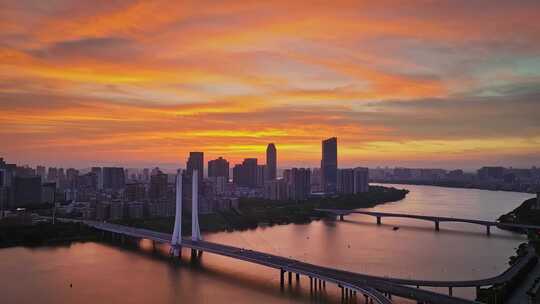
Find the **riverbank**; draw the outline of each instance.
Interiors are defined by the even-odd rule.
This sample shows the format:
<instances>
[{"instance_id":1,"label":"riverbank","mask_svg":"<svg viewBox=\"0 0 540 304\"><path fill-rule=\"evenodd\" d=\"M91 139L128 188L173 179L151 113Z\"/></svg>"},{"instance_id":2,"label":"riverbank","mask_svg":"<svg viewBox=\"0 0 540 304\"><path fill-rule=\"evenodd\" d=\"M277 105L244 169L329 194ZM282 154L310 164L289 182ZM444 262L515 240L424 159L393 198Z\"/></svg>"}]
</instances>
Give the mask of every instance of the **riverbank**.
<instances>
[{"instance_id":1,"label":"riverbank","mask_svg":"<svg viewBox=\"0 0 540 304\"><path fill-rule=\"evenodd\" d=\"M369 192L352 195L345 195L326 198L312 198L306 201L297 202L291 201L272 201L264 199L253 199L245 198L240 200L238 209L229 211L210 214L200 214L199 219L201 231L208 232L230 231L252 229L262 226L269 226L293 223L300 224L307 223L327 216L315 210L319 208L336 209L349 209L368 208L385 203L398 201L404 199L409 191L404 189L399 189L391 187L371 186ZM174 224L174 218L158 218L154 219L121 220L114 223L170 233ZM191 213L184 209L182 231L188 236L191 232Z\"/></svg>"},{"instance_id":2,"label":"riverbank","mask_svg":"<svg viewBox=\"0 0 540 304\"><path fill-rule=\"evenodd\" d=\"M535 204L538 198L532 198L525 201L519 206L510 212L499 217L499 221L503 223L523 224L534 225L540 225L540 209L536 209ZM525 232L518 229L514 229L512 231L520 232ZM512 230L512 229L502 227L502 229Z\"/></svg>"},{"instance_id":3,"label":"riverbank","mask_svg":"<svg viewBox=\"0 0 540 304\"><path fill-rule=\"evenodd\" d=\"M202 232L214 232L252 229L261 226L268 226L293 223L305 223L322 218L326 215L314 210L320 208L352 209L373 207L379 204L402 200L407 195L408 190L377 186L371 186L369 192L355 195L339 196L328 198L313 198L303 202L285 201L273 201L262 199L241 199L237 210L198 215ZM54 224L47 222L34 224L0 221L0 248L19 246L40 246L75 241L96 240L97 236L94 230L80 223L58 222ZM166 218L136 219L115 221L114 223L170 233L174 225L174 217ZM191 212L184 210L183 215L183 230L187 236L191 233Z\"/></svg>"},{"instance_id":4,"label":"riverbank","mask_svg":"<svg viewBox=\"0 0 540 304\"><path fill-rule=\"evenodd\" d=\"M526 189L518 188L506 188L501 186L495 185L481 185L468 183L448 181L421 181L399 180L394 180L390 181L386 180L373 180L369 182L381 184L395 184L412 185L429 186L450 188L467 189L472 189L492 191L519 192L517 193L536 193L533 191L527 191Z\"/></svg>"},{"instance_id":5,"label":"riverbank","mask_svg":"<svg viewBox=\"0 0 540 304\"><path fill-rule=\"evenodd\" d=\"M538 274L540 270L536 267L531 266L526 273L525 273L512 285L511 292L507 292L508 288L499 288L499 290L492 288L491 292L488 293L490 299L502 296L505 300L508 299L510 303L522 303L529 300L530 295L536 297L537 291L533 292L535 283L539 280ZM519 206L510 212L499 217L499 221L505 223L521 224L536 225L540 225L540 210L536 209L537 198L533 198L526 200ZM521 229L514 229L506 227L499 227L500 229L504 229L520 233L527 233L530 245L533 247L537 255L540 251L540 237L537 231L525 231ZM496 303L492 301L486 303ZM515 258L511 257L511 261Z\"/></svg>"}]
</instances>

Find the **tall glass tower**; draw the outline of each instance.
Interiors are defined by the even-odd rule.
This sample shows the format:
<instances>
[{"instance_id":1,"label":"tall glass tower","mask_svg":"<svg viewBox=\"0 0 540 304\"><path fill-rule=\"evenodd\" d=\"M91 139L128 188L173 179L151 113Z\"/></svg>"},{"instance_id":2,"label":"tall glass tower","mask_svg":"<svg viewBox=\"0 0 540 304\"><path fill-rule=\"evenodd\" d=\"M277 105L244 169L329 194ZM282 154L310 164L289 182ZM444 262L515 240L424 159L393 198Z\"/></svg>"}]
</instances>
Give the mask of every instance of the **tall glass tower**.
<instances>
[{"instance_id":1,"label":"tall glass tower","mask_svg":"<svg viewBox=\"0 0 540 304\"><path fill-rule=\"evenodd\" d=\"M337 137L333 137L322 141L322 158L321 162L322 182L324 192L331 193L336 192L337 178L337 170L338 166L337 155Z\"/></svg>"}]
</instances>

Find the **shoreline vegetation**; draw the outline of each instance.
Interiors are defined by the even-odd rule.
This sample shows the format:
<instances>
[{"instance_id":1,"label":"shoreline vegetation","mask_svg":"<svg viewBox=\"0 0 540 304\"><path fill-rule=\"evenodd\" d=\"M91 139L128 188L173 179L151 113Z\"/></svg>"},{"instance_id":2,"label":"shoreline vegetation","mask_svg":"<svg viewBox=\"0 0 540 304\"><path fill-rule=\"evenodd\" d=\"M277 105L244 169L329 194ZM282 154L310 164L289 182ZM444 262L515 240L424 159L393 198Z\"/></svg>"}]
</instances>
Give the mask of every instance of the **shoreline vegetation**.
<instances>
[{"instance_id":1,"label":"shoreline vegetation","mask_svg":"<svg viewBox=\"0 0 540 304\"><path fill-rule=\"evenodd\" d=\"M76 241L86 241L97 240L97 235L95 230L83 224L79 223L58 222L54 224L46 222L34 224L34 225L22 224L4 223L0 220L0 249L19 246L36 247L70 243Z\"/></svg>"},{"instance_id":2,"label":"shoreline vegetation","mask_svg":"<svg viewBox=\"0 0 540 304\"><path fill-rule=\"evenodd\" d=\"M535 204L538 198L532 198L527 200L526 200L519 206L510 212L499 217L499 221L503 223L524 224L532 225L536 225L540 226L540 209L536 209ZM513 231L518 232L524 232L520 229L514 229L501 227L504 229ZM536 233L535 235L537 238L538 236ZM528 234L531 236L531 233Z\"/></svg>"},{"instance_id":3,"label":"shoreline vegetation","mask_svg":"<svg viewBox=\"0 0 540 304\"><path fill-rule=\"evenodd\" d=\"M311 198L305 201L298 202L292 201L274 201L256 198L241 198L237 209L228 211L199 215L200 228L202 232L214 232L253 229L260 227L289 224L305 224L327 217L327 214L316 211L317 208L338 209L345 209L349 210L361 208L369 208L381 204L403 200L409 192L408 190L379 186L370 186L369 192L352 195L344 195L322 198ZM139 219L115 221L114 223L170 233L174 225L174 217L169 218ZM191 210L183 209L182 230L184 235L191 235Z\"/></svg>"}]
</instances>

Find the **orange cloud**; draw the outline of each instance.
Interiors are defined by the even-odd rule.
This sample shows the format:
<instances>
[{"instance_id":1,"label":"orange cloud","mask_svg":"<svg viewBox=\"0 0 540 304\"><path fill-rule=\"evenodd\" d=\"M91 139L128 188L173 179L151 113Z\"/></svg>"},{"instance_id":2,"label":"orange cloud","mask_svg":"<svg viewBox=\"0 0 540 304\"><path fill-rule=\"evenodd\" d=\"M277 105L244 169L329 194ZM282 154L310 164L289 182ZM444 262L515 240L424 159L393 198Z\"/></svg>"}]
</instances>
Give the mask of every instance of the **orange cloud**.
<instances>
[{"instance_id":1,"label":"orange cloud","mask_svg":"<svg viewBox=\"0 0 540 304\"><path fill-rule=\"evenodd\" d=\"M63 2L51 3L45 10L30 3L5 3L0 10L0 141L11 143L1 151L17 161L54 163L69 160L72 164L121 160L131 163L154 162L181 163L189 150L205 150L210 157L224 155L235 161L245 156L262 156L265 144L274 140L279 146L282 163L318 165L321 138L338 135L344 163L403 159L409 161L440 158L465 160L483 153L516 162L540 148L537 139L527 141L540 131L534 121L539 109L535 98L540 82L540 26L534 14L540 7L533 1L517 4L506 1L475 2L463 1L385 1L370 1L273 1L269 2L139 1L125 3ZM502 143L511 143L513 148L504 148Z\"/></svg>"}]
</instances>

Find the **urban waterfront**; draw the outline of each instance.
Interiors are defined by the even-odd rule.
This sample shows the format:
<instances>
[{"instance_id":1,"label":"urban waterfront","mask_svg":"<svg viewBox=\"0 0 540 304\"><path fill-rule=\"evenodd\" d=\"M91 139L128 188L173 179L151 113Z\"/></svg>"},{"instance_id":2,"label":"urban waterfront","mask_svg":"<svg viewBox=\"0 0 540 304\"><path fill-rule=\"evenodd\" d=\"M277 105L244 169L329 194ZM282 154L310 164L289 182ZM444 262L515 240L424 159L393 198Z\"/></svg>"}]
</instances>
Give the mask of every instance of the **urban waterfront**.
<instances>
[{"instance_id":1,"label":"urban waterfront","mask_svg":"<svg viewBox=\"0 0 540 304\"><path fill-rule=\"evenodd\" d=\"M204 254L199 265L189 264L187 253L179 266L166 259L168 248L161 248L163 255L152 253L150 243L142 240L139 250L125 249L115 245L96 243L77 243L67 246L36 248L19 247L0 250L1 286L10 286L3 291L5 303L34 303L37 298L40 303L138 303L219 302L225 299L239 303L265 302L280 303L310 302L309 283L304 277L299 286L294 282L281 293L279 289L279 275L273 270L210 254ZM508 259L520 243L526 241L525 236L497 229L488 238L483 227L468 224L442 223L440 232L434 231L432 223L414 220L384 219L383 225L376 225L374 218L360 215L348 215L343 222L317 221L304 225L288 225L259 228L254 230L208 234L203 236L206 240L287 256L321 265L376 275L423 279L469 279L489 277L500 273L508 267ZM377 206L368 210L387 212L399 212L492 220L516 207L532 195L522 193L405 185L393 185L412 190L405 200ZM338 289L329 284L323 302L339 302ZM455 289L454 295L473 299L475 291L468 289ZM393 226L400 226L396 232Z\"/></svg>"}]
</instances>

